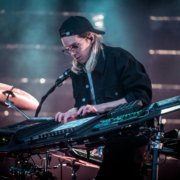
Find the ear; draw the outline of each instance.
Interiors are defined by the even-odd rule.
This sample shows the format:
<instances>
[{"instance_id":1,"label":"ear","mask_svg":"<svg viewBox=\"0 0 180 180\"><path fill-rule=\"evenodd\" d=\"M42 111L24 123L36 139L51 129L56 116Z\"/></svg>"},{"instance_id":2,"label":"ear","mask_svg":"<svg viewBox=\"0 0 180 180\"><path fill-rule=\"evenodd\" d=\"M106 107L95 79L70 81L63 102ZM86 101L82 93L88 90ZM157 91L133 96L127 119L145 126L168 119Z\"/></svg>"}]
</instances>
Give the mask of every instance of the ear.
<instances>
[{"instance_id":1,"label":"ear","mask_svg":"<svg viewBox=\"0 0 180 180\"><path fill-rule=\"evenodd\" d=\"M94 42L94 34L91 33L89 38L91 42L92 45Z\"/></svg>"}]
</instances>

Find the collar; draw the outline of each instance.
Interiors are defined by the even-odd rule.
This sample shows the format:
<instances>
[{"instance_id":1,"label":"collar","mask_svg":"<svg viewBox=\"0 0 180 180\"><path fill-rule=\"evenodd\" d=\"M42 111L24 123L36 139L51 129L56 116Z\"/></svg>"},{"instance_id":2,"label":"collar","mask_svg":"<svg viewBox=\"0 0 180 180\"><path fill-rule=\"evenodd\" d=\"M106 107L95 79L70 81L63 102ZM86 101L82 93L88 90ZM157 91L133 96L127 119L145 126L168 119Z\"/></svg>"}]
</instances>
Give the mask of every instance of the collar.
<instances>
[{"instance_id":1,"label":"collar","mask_svg":"<svg viewBox=\"0 0 180 180\"><path fill-rule=\"evenodd\" d=\"M97 72L103 73L105 65L106 55L106 45L103 44L103 50L101 50L98 58L97 63L94 70L99 71Z\"/></svg>"}]
</instances>

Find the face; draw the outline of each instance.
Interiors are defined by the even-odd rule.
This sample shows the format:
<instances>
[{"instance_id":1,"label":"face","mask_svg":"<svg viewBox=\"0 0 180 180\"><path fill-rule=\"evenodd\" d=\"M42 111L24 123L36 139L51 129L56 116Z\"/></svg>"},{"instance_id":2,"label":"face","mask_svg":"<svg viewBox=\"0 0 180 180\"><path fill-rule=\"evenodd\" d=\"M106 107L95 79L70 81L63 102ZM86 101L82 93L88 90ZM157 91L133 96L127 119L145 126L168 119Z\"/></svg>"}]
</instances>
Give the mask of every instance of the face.
<instances>
[{"instance_id":1,"label":"face","mask_svg":"<svg viewBox=\"0 0 180 180\"><path fill-rule=\"evenodd\" d=\"M69 36L61 38L62 42L64 46L64 48L68 48L72 46L73 45L79 45L77 44L81 43L78 48L78 49L74 51L75 52L70 51L71 56L79 62L79 63L84 64L87 62L90 56L91 49L93 41L90 41L90 40L86 38L86 39L78 37L79 36L75 35L73 36Z\"/></svg>"}]
</instances>

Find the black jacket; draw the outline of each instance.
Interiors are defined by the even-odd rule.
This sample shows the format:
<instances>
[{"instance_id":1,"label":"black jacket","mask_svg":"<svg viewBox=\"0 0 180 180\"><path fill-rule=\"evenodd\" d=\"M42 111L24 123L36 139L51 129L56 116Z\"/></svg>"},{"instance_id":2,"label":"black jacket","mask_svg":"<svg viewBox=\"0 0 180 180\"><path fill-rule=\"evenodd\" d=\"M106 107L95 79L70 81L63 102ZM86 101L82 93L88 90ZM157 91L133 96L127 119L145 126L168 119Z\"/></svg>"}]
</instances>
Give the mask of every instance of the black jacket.
<instances>
[{"instance_id":1,"label":"black jacket","mask_svg":"<svg viewBox=\"0 0 180 180\"><path fill-rule=\"evenodd\" d=\"M104 51L105 59L101 50L98 59L97 64L95 68L91 73L92 77L95 95L96 100L96 104L100 104L102 103L114 101L123 98L125 98L127 102L130 102L139 99L142 101L144 106L150 105L152 96L151 81L142 64L133 57L130 53L125 50L121 48L108 47L104 45ZM82 72L78 75L72 72L70 76L72 80L73 90L73 95L75 99L75 103L74 107L80 108L83 104L84 105L90 104L90 92L89 81L86 73L82 69Z\"/></svg>"}]
</instances>

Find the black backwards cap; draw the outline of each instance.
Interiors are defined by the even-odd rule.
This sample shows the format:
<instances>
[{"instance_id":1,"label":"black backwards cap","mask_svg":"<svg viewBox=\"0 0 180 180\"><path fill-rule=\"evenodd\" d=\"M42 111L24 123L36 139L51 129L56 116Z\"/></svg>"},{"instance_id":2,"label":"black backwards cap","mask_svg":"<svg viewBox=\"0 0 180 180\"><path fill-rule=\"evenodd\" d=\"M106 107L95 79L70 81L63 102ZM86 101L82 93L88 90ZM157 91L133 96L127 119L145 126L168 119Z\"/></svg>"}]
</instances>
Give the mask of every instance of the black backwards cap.
<instances>
[{"instance_id":1,"label":"black backwards cap","mask_svg":"<svg viewBox=\"0 0 180 180\"><path fill-rule=\"evenodd\" d=\"M61 39L63 37L79 34L84 33L88 31L95 32L93 33L100 34L105 34L105 32L103 31L98 30L93 27L89 20L84 17L80 16L71 16L71 17L64 21L59 30L60 35Z\"/></svg>"}]
</instances>

